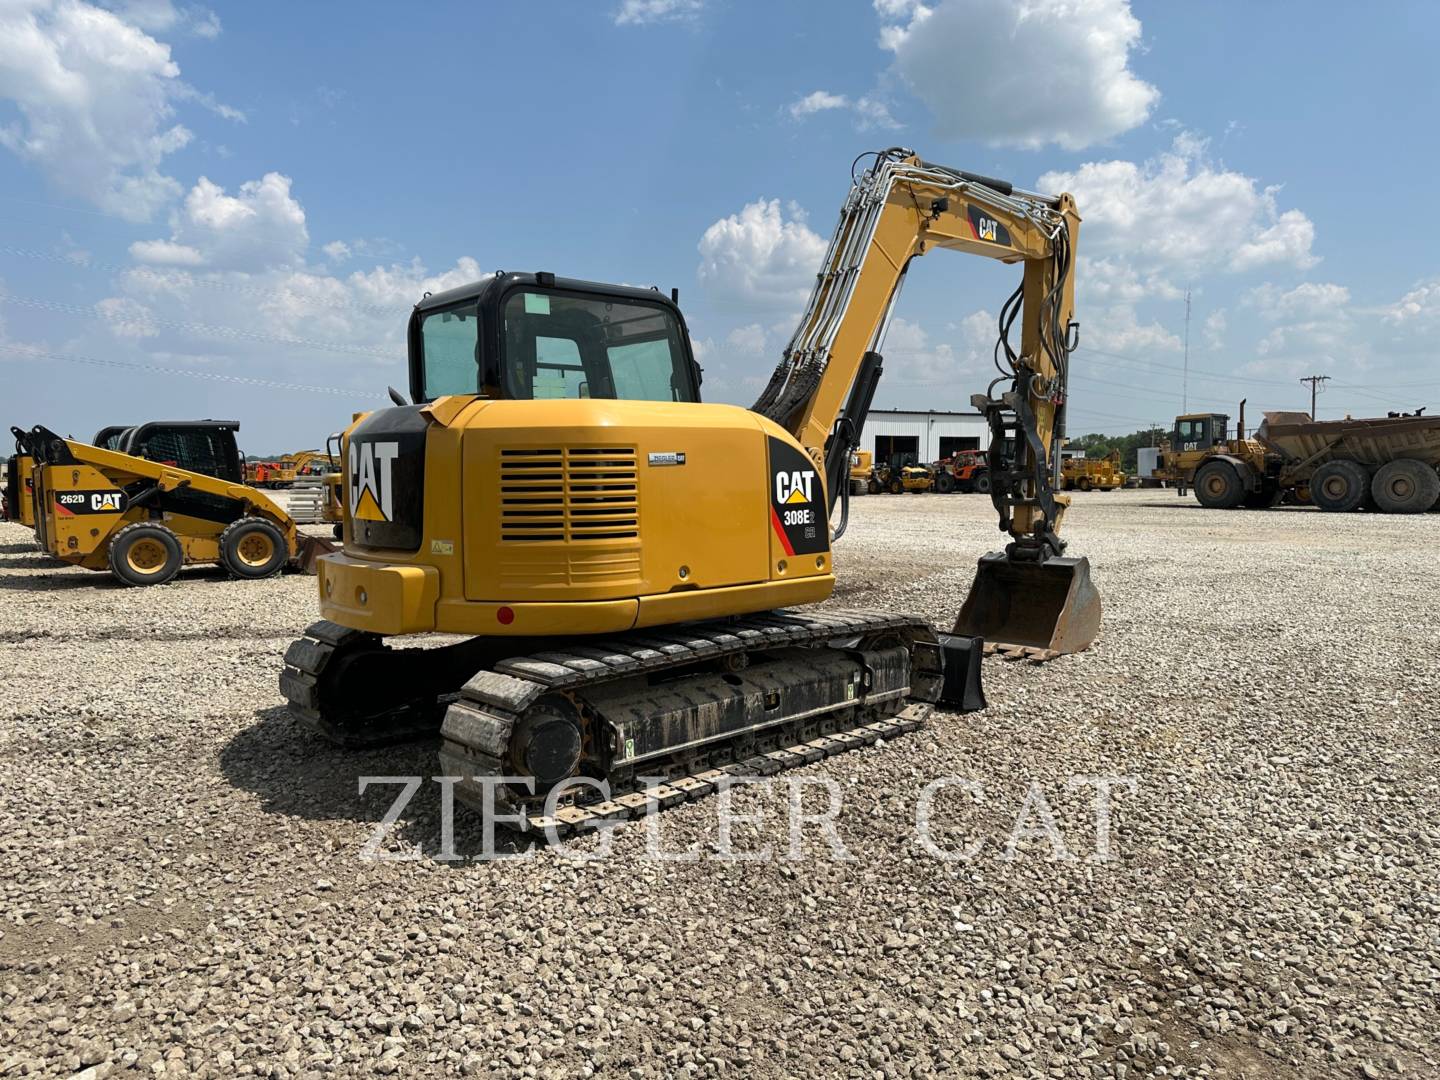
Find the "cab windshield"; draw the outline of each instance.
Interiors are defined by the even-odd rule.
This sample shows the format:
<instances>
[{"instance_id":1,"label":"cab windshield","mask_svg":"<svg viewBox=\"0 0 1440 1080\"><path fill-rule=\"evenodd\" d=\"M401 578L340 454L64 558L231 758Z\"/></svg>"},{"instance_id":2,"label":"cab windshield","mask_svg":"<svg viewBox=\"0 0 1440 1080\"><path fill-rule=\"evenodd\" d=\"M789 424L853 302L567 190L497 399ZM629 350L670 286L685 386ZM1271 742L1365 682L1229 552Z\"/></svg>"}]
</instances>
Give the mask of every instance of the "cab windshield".
<instances>
[{"instance_id":1,"label":"cab windshield","mask_svg":"<svg viewBox=\"0 0 1440 1080\"><path fill-rule=\"evenodd\" d=\"M501 359L506 397L517 399L571 399L586 398L692 402L698 399L676 319L666 307L634 301L520 288L506 298L502 308Z\"/></svg>"}]
</instances>

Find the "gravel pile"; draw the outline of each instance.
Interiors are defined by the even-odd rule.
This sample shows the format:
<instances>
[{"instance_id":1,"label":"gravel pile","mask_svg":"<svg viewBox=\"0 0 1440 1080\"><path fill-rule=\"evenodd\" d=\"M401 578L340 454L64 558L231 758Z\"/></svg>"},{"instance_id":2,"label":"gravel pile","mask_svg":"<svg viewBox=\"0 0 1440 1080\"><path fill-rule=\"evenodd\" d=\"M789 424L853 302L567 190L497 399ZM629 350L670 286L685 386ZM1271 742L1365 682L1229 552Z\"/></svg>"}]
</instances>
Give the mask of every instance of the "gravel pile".
<instances>
[{"instance_id":1,"label":"gravel pile","mask_svg":"<svg viewBox=\"0 0 1440 1080\"><path fill-rule=\"evenodd\" d=\"M714 798L660 816L659 847L695 860L649 860L643 825L612 833L608 857L581 862L549 849L502 861L440 860L440 787L422 784L378 850L420 859L365 862L360 853L400 788L383 783L357 795L358 776L433 776L435 743L361 753L334 750L301 731L282 710L275 682L285 645L314 617L313 579L295 576L244 584L199 570L156 590L121 590L103 576L44 562L20 527L0 526L0 1045L0 1076L209 1075L745 1076L1298 1077L1440 1075L1440 803L1435 706L1440 590L1432 556L1438 518L1205 511L1165 491L1078 495L1068 534L1089 558L1105 604L1105 630L1092 652L1044 664L985 662L989 711L961 718L938 713L924 732L790 773L838 781L844 799L834 832L851 858L835 862L818 828L789 860L785 788L737 790L734 852L774 851L767 861L725 861ZM976 555L999 544L986 499L931 495L858 498L837 555L844 581L835 602L917 612L948 626L968 587ZM928 837L944 853L980 845L974 857L947 862L926 851L914 817L925 786L947 775L973 784L938 795ZM1108 862L1096 858L1095 776L1135 780L1114 787ZM480 825L457 811L455 852L481 850Z\"/></svg>"}]
</instances>

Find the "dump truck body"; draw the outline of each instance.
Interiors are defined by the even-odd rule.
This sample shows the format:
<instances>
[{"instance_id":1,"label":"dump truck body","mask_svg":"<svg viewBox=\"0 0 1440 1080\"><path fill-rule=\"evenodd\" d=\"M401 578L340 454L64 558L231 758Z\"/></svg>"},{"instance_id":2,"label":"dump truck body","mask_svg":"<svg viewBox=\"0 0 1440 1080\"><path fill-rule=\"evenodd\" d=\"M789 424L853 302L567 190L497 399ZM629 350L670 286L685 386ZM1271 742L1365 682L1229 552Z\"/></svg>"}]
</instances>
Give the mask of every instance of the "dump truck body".
<instances>
[{"instance_id":1,"label":"dump truck body","mask_svg":"<svg viewBox=\"0 0 1440 1080\"><path fill-rule=\"evenodd\" d=\"M1226 417L1214 413L1177 417L1174 439L1161 449L1154 477L1174 483L1182 496L1192 487L1200 503L1208 508L1271 507L1282 501L1312 503L1326 511L1349 511L1365 507L1388 513L1417 513L1431 509L1440 497L1440 417L1398 414L1383 418L1316 421L1303 412L1268 411L1254 438L1244 438L1243 404L1235 438L1226 438Z\"/></svg>"},{"instance_id":2,"label":"dump truck body","mask_svg":"<svg viewBox=\"0 0 1440 1080\"><path fill-rule=\"evenodd\" d=\"M1305 412L1268 412L1254 435L1258 441L1284 458L1287 474L1293 478L1307 478L1325 462L1337 459L1354 460L1372 471L1401 458L1417 460L1440 469L1440 416L1408 416L1314 422Z\"/></svg>"}]
</instances>

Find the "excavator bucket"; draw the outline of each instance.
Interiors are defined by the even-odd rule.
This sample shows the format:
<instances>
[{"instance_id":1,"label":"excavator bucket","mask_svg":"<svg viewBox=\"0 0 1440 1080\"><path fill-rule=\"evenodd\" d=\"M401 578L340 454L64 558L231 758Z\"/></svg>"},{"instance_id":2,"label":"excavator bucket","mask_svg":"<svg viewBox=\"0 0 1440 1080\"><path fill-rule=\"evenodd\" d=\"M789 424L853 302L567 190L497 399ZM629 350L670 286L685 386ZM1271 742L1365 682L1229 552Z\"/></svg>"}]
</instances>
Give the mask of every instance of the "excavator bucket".
<instances>
[{"instance_id":1,"label":"excavator bucket","mask_svg":"<svg viewBox=\"0 0 1440 1080\"><path fill-rule=\"evenodd\" d=\"M1101 600L1090 578L1088 559L1057 557L1041 562L1015 561L1002 552L991 552L980 559L974 581L952 631L960 635L978 636L1004 650L1007 646L1051 651L1064 654L1082 651L1093 642L1101 622Z\"/></svg>"}]
</instances>

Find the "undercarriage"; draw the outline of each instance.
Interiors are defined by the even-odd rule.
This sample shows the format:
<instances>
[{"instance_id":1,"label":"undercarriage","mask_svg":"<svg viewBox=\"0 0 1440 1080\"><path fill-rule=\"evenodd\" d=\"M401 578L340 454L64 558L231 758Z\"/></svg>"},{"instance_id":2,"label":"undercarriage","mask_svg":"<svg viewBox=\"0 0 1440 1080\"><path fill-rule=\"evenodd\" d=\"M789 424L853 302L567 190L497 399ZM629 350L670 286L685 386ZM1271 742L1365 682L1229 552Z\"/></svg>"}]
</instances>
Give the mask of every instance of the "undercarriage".
<instances>
[{"instance_id":1,"label":"undercarriage","mask_svg":"<svg viewBox=\"0 0 1440 1080\"><path fill-rule=\"evenodd\" d=\"M940 637L920 618L868 611L780 612L638 631L592 640L477 638L438 648L393 649L378 636L319 621L288 649L280 684L294 714L330 740L345 746L373 745L441 734L440 761L447 775L460 776L455 796L466 805L518 814L533 827L580 828L707 794L727 776L772 773L919 727L930 704L943 699L962 712L981 708L979 639Z\"/></svg>"}]
</instances>

